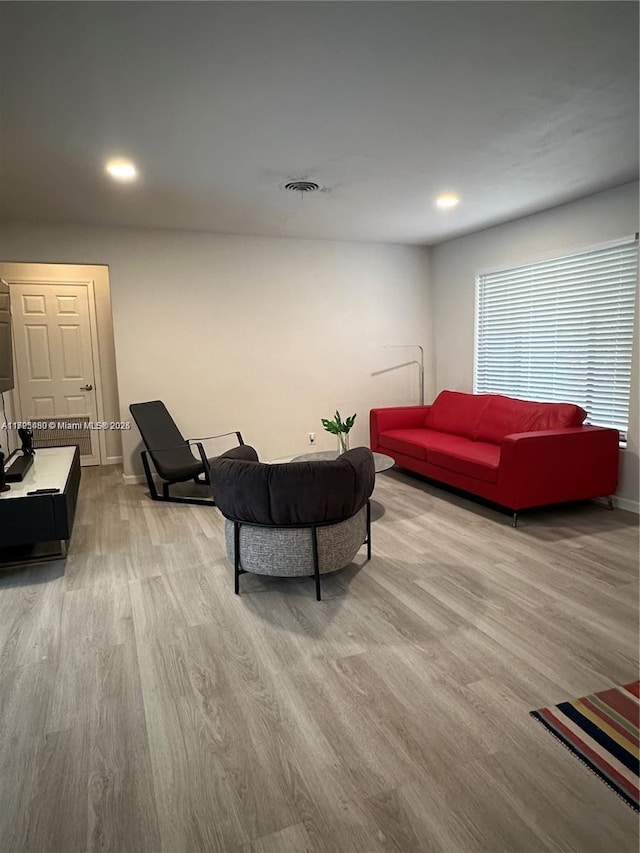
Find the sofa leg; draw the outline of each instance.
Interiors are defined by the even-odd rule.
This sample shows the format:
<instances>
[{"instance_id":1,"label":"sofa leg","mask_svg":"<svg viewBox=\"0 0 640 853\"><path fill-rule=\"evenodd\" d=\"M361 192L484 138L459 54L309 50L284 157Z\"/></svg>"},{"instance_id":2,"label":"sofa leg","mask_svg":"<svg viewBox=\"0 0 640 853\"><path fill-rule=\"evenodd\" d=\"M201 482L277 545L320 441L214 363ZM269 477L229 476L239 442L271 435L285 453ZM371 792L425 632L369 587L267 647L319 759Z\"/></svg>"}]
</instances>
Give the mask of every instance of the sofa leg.
<instances>
[{"instance_id":1,"label":"sofa leg","mask_svg":"<svg viewBox=\"0 0 640 853\"><path fill-rule=\"evenodd\" d=\"M607 502L607 508L609 511L613 511L615 507L614 508L614 504L612 496L607 496L606 500Z\"/></svg>"},{"instance_id":2,"label":"sofa leg","mask_svg":"<svg viewBox=\"0 0 640 853\"><path fill-rule=\"evenodd\" d=\"M514 512L512 516L512 527L515 528L517 527L518 513L516 512Z\"/></svg>"}]
</instances>

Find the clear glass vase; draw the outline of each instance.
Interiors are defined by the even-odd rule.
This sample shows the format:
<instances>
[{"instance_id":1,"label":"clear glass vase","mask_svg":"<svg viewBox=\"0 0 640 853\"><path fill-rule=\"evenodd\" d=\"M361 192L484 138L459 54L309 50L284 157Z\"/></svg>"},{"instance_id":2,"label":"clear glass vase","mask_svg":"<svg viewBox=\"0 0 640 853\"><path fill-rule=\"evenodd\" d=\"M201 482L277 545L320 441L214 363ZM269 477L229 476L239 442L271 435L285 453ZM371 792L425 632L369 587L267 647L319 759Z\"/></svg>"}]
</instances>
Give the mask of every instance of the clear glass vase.
<instances>
[{"instance_id":1,"label":"clear glass vase","mask_svg":"<svg viewBox=\"0 0 640 853\"><path fill-rule=\"evenodd\" d=\"M349 433L341 433L343 432L337 434L337 449L339 455L349 450Z\"/></svg>"}]
</instances>

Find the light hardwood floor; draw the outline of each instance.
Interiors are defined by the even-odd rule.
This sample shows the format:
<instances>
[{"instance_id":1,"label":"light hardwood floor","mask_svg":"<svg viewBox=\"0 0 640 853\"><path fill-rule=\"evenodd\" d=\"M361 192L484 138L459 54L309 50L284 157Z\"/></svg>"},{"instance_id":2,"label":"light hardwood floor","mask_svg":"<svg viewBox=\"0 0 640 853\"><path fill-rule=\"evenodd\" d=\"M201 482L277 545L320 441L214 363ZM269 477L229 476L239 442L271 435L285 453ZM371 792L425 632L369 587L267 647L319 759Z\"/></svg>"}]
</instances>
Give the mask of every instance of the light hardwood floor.
<instances>
[{"instance_id":1,"label":"light hardwood floor","mask_svg":"<svg viewBox=\"0 0 640 853\"><path fill-rule=\"evenodd\" d=\"M374 495L373 560L366 564L364 548L352 567L323 580L324 601L316 603L312 581L242 578L242 596L233 595L232 571L223 555L221 518L214 508L151 503L141 486L123 486L120 468L84 470L73 539L67 561L0 573L0 851L133 851L254 853L416 851L451 853L554 851L635 853L639 841L634 813L527 714L532 709L636 679L638 670L638 517L594 505L525 514L514 531L508 517L396 471L379 475Z\"/></svg>"}]
</instances>

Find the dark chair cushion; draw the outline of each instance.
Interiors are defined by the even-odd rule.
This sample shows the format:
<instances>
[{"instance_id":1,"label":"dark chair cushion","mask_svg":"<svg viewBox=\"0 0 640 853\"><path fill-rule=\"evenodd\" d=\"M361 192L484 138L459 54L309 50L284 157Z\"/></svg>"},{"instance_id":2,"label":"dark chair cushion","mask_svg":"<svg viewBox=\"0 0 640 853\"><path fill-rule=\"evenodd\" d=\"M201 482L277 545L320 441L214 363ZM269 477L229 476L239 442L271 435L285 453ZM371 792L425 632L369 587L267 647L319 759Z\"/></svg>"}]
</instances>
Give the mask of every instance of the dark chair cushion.
<instances>
[{"instance_id":1,"label":"dark chair cushion","mask_svg":"<svg viewBox=\"0 0 640 853\"><path fill-rule=\"evenodd\" d=\"M246 445L226 452L213 461L210 467L211 485L216 502L223 515L229 519L272 526L338 522L351 517L365 505L373 490L375 483L373 455L369 449L364 447L356 448L343 454L334 461L318 461L271 464L260 463L254 449Z\"/></svg>"}]
</instances>

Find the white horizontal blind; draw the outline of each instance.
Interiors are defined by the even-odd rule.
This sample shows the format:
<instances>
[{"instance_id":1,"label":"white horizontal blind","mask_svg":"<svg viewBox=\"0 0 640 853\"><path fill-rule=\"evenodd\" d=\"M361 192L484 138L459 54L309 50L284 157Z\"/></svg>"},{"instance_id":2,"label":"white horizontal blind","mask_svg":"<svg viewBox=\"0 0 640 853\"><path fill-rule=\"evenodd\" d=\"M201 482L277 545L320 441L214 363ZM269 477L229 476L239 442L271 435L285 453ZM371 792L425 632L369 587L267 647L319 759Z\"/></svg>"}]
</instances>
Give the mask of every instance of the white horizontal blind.
<instances>
[{"instance_id":1,"label":"white horizontal blind","mask_svg":"<svg viewBox=\"0 0 640 853\"><path fill-rule=\"evenodd\" d=\"M576 403L586 409L589 423L617 428L626 434L628 422L631 365L638 256L636 239L624 243L530 265L478 276L474 389L477 393L499 393L524 399Z\"/></svg>"}]
</instances>

